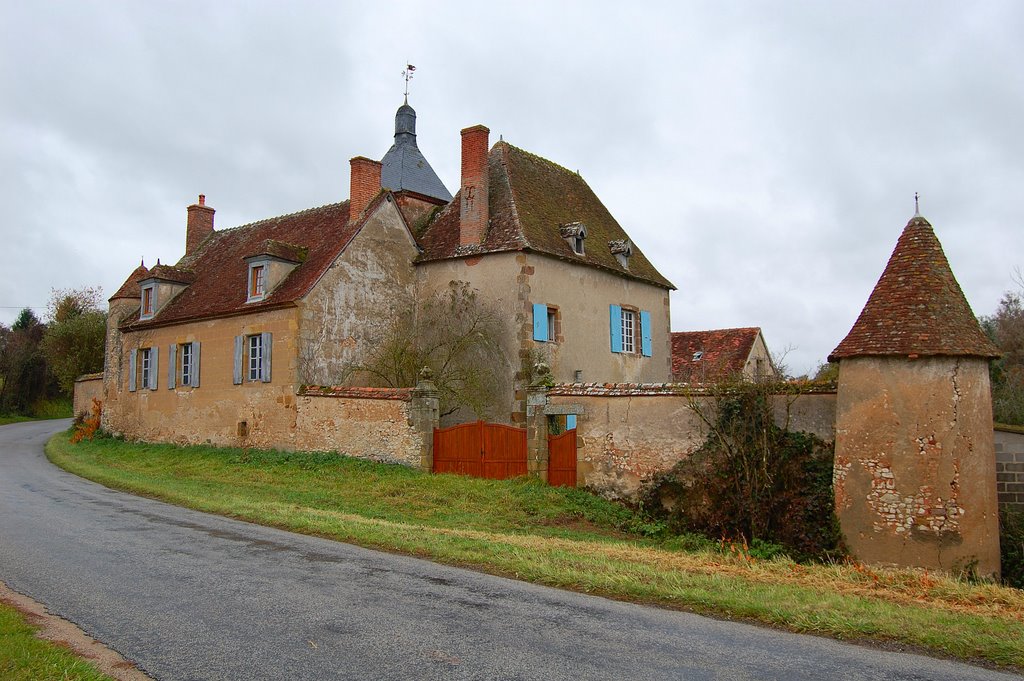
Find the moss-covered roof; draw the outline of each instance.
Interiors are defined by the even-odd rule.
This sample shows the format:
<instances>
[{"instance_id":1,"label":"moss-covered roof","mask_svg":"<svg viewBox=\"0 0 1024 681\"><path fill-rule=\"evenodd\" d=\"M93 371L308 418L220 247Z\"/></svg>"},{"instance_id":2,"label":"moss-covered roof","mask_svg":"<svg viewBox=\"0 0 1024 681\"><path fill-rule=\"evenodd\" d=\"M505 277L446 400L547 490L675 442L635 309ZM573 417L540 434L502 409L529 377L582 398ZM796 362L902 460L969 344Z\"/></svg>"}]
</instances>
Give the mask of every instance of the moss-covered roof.
<instances>
[{"instance_id":1,"label":"moss-covered roof","mask_svg":"<svg viewBox=\"0 0 1024 681\"><path fill-rule=\"evenodd\" d=\"M460 194L435 215L433 220L416 234L423 251L419 261L426 261L513 250L529 250L548 254L562 259L600 268L666 288L676 288L662 276L634 243L625 267L613 252L610 243L629 239L627 234L580 175L545 159L504 142L497 142L489 152L489 220L486 232L480 245L469 248L459 246ZM582 222L586 231L583 254L576 254L568 240L561 235L561 226Z\"/></svg>"},{"instance_id":2,"label":"moss-covered roof","mask_svg":"<svg viewBox=\"0 0 1024 681\"><path fill-rule=\"evenodd\" d=\"M846 337L829 356L829 361L858 356L876 356L893 355L998 357L1000 353L983 332L950 268L948 261L930 223L916 214L907 224L882 274L856 322Z\"/></svg>"}]
</instances>

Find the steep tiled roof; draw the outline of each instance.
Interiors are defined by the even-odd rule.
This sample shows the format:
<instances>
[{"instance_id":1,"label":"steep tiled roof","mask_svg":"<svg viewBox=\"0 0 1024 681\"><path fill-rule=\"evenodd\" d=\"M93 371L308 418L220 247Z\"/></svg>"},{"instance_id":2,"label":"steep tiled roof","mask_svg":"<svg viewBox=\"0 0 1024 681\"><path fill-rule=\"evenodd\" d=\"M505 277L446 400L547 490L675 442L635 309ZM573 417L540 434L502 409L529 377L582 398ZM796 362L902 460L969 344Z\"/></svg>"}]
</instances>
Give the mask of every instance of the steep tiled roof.
<instances>
[{"instance_id":1,"label":"steep tiled roof","mask_svg":"<svg viewBox=\"0 0 1024 681\"><path fill-rule=\"evenodd\" d=\"M144 264L140 264L127 278L120 288L108 299L110 300L121 299L125 298L139 300L141 295L141 291L140 282L149 276L149 271Z\"/></svg>"},{"instance_id":2,"label":"steep tiled roof","mask_svg":"<svg viewBox=\"0 0 1024 681\"><path fill-rule=\"evenodd\" d=\"M154 279L177 283L187 284L192 283L195 279L195 272L181 267L159 264L149 270L149 275L144 279Z\"/></svg>"},{"instance_id":3,"label":"steep tiled roof","mask_svg":"<svg viewBox=\"0 0 1024 681\"><path fill-rule=\"evenodd\" d=\"M195 280L150 320L140 322L137 315L126 321L133 328L143 328L193 319L274 308L294 301L307 293L359 229L363 221L348 222L348 202L346 201L252 223L231 229L216 231L204 241L197 251L178 262L177 267L195 272ZM306 249L305 259L261 302L247 303L247 265L244 258L266 250L267 242L288 245L293 256L295 249ZM374 202L382 200L383 192Z\"/></svg>"},{"instance_id":4,"label":"steep tiled roof","mask_svg":"<svg viewBox=\"0 0 1024 681\"><path fill-rule=\"evenodd\" d=\"M939 355L997 357L999 352L983 333L951 269L941 246L929 222L916 214L905 227L887 264L858 319L846 337L829 356L830 361L848 357L872 355Z\"/></svg>"},{"instance_id":5,"label":"steep tiled roof","mask_svg":"<svg viewBox=\"0 0 1024 681\"><path fill-rule=\"evenodd\" d=\"M444 259L474 254L516 250L530 250L597 267L667 288L675 287L658 272L635 244L626 269L621 265L609 247L610 242L629 239L627 234L579 174L504 142L497 142L489 153L489 204L490 220L481 246L467 249L459 247L460 195L456 196L417 236L424 251L420 261ZM560 227L578 222L584 223L587 233L583 255L577 255L561 233Z\"/></svg>"},{"instance_id":6,"label":"steep tiled roof","mask_svg":"<svg viewBox=\"0 0 1024 681\"><path fill-rule=\"evenodd\" d=\"M761 331L759 327L745 327L726 329L671 333L672 361L672 370L675 380L686 382L702 382L734 376L742 372L752 350L754 343Z\"/></svg>"}]
</instances>

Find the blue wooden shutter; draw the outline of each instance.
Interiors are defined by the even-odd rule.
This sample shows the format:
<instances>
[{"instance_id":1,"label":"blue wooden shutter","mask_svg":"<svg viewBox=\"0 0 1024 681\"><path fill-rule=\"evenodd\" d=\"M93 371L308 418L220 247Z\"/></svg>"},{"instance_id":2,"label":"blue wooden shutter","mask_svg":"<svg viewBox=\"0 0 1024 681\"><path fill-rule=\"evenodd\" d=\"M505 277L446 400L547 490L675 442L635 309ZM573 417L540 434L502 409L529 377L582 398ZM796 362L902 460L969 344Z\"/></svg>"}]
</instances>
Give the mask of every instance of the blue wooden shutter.
<instances>
[{"instance_id":1,"label":"blue wooden shutter","mask_svg":"<svg viewBox=\"0 0 1024 681\"><path fill-rule=\"evenodd\" d=\"M572 430L576 428L576 424L577 418L575 414L570 414L566 416L566 430Z\"/></svg>"},{"instance_id":2,"label":"blue wooden shutter","mask_svg":"<svg viewBox=\"0 0 1024 681\"><path fill-rule=\"evenodd\" d=\"M168 389L174 389L176 384L176 351L177 347L175 343L168 346Z\"/></svg>"},{"instance_id":3,"label":"blue wooden shutter","mask_svg":"<svg viewBox=\"0 0 1024 681\"><path fill-rule=\"evenodd\" d=\"M547 306L543 304L533 304L533 339L536 341L549 341L548 334Z\"/></svg>"},{"instance_id":4,"label":"blue wooden shutter","mask_svg":"<svg viewBox=\"0 0 1024 681\"><path fill-rule=\"evenodd\" d=\"M648 357L652 356L652 338L650 312L641 310L640 312L641 330L641 343L642 355Z\"/></svg>"},{"instance_id":5,"label":"blue wooden shutter","mask_svg":"<svg viewBox=\"0 0 1024 681\"><path fill-rule=\"evenodd\" d=\"M234 361L234 367L233 382L236 386L242 383L243 373L243 352L244 336L235 336Z\"/></svg>"},{"instance_id":6,"label":"blue wooden shutter","mask_svg":"<svg viewBox=\"0 0 1024 681\"><path fill-rule=\"evenodd\" d=\"M159 348L155 346L149 349L151 357L151 363L149 377L150 383L147 387L151 390L156 390L158 383L158 372L159 368L158 363Z\"/></svg>"},{"instance_id":7,"label":"blue wooden shutter","mask_svg":"<svg viewBox=\"0 0 1024 681\"><path fill-rule=\"evenodd\" d=\"M132 350L129 356L129 365L128 390L132 392L136 391L137 373L137 362L138 350Z\"/></svg>"},{"instance_id":8,"label":"blue wooden shutter","mask_svg":"<svg viewBox=\"0 0 1024 681\"><path fill-rule=\"evenodd\" d=\"M611 348L612 352L620 353L623 351L622 334L622 313L621 306L615 305L610 305L610 326Z\"/></svg>"},{"instance_id":9,"label":"blue wooden shutter","mask_svg":"<svg viewBox=\"0 0 1024 681\"><path fill-rule=\"evenodd\" d=\"M191 376L190 374L191 387L195 388L199 387L200 353L200 343L196 341L191 343L192 350L191 353L192 359Z\"/></svg>"},{"instance_id":10,"label":"blue wooden shutter","mask_svg":"<svg viewBox=\"0 0 1024 681\"><path fill-rule=\"evenodd\" d=\"M269 332L263 332L261 335L262 366L261 367L261 381L268 384L271 380L271 366L272 334Z\"/></svg>"}]
</instances>

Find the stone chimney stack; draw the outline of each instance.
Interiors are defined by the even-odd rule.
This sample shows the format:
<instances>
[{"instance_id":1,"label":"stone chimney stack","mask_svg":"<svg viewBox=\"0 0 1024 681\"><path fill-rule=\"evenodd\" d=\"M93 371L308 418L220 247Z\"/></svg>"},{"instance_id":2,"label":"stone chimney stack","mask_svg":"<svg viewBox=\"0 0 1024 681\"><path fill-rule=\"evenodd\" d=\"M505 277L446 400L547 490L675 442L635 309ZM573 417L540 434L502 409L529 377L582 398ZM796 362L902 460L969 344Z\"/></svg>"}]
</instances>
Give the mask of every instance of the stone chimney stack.
<instances>
[{"instance_id":1,"label":"stone chimney stack","mask_svg":"<svg viewBox=\"0 0 1024 681\"><path fill-rule=\"evenodd\" d=\"M478 245L482 242L489 220L489 175L488 171L489 129L482 124L461 130L462 140L460 220L460 246Z\"/></svg>"},{"instance_id":2,"label":"stone chimney stack","mask_svg":"<svg viewBox=\"0 0 1024 681\"><path fill-rule=\"evenodd\" d=\"M382 163L361 156L350 159L350 194L349 221L357 220L381 190L381 181Z\"/></svg>"},{"instance_id":3,"label":"stone chimney stack","mask_svg":"<svg viewBox=\"0 0 1024 681\"><path fill-rule=\"evenodd\" d=\"M188 206L187 213L186 247L185 256L193 254L204 240L214 232L214 218L215 210L205 205L205 195L201 194L198 197L198 203Z\"/></svg>"}]
</instances>

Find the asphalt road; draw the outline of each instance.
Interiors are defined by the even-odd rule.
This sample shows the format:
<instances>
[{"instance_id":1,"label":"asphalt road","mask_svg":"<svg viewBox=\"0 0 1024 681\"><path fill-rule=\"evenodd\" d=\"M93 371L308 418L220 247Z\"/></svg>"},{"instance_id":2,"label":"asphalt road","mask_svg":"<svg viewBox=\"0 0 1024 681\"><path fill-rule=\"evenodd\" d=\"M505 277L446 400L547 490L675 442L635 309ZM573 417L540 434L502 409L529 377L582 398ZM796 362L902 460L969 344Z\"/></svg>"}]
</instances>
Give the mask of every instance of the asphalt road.
<instances>
[{"instance_id":1,"label":"asphalt road","mask_svg":"<svg viewBox=\"0 0 1024 681\"><path fill-rule=\"evenodd\" d=\"M44 459L43 442L67 421L0 426L0 579L121 653L156 679L618 679L948 679L952 681L1019 678L978 668L917 655L887 652L810 637L575 594L234 521L112 491L59 470Z\"/></svg>"}]
</instances>

